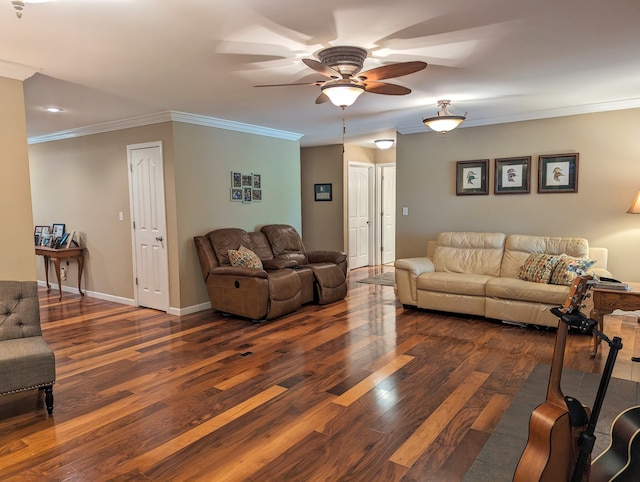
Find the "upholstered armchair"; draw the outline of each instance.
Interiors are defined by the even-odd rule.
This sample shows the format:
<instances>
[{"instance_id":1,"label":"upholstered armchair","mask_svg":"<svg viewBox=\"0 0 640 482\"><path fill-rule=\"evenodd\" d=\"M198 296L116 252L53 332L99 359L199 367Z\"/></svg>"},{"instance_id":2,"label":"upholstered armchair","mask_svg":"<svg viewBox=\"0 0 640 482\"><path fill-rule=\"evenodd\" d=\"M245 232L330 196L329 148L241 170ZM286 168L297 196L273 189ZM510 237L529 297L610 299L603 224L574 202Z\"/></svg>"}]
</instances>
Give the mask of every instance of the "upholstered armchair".
<instances>
[{"instance_id":1,"label":"upholstered armchair","mask_svg":"<svg viewBox=\"0 0 640 482\"><path fill-rule=\"evenodd\" d=\"M0 395L3 395L26 390L39 389L45 392L45 405L50 416L53 411L53 386L55 382L55 355L42 336L40 320L37 286L36 281L0 281Z\"/></svg>"}]
</instances>

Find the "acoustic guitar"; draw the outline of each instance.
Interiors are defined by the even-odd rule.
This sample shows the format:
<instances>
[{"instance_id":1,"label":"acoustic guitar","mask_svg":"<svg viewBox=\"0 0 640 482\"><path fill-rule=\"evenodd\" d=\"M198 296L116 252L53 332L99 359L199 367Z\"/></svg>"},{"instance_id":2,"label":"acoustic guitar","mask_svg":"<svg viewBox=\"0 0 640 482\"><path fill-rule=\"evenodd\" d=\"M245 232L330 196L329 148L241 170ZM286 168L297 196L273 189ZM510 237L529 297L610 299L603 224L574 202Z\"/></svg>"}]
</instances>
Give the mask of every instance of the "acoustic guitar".
<instances>
[{"instance_id":1,"label":"acoustic guitar","mask_svg":"<svg viewBox=\"0 0 640 482\"><path fill-rule=\"evenodd\" d=\"M568 328L567 324L559 320L555 343L547 392L545 401L534 410L530 417L528 442L520 459L513 478L513 482L530 482L534 481L551 482L570 481L578 458L577 435L571 420L569 405L573 411L578 405L585 426L588 422L588 415L577 400L563 395L561 389L561 379ZM584 275L576 277L571 286L570 292L564 304L558 311L565 315L579 310L584 299L587 295L592 276Z\"/></svg>"},{"instance_id":2,"label":"acoustic guitar","mask_svg":"<svg viewBox=\"0 0 640 482\"><path fill-rule=\"evenodd\" d=\"M640 480L640 405L628 409L621 413L614 421L612 425L610 446L592 462L591 469L590 482L636 482Z\"/></svg>"}]
</instances>

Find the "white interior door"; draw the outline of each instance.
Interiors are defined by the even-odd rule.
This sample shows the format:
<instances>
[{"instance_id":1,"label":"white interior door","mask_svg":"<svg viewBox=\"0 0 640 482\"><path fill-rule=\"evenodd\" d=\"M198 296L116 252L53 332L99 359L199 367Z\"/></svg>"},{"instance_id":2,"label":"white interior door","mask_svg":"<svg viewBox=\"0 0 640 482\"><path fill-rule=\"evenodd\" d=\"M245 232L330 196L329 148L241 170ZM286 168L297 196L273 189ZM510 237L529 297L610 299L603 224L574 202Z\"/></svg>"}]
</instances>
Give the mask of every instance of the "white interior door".
<instances>
[{"instance_id":1,"label":"white interior door","mask_svg":"<svg viewBox=\"0 0 640 482\"><path fill-rule=\"evenodd\" d=\"M349 226L349 267L352 269L370 265L370 260L371 226L370 225L370 197L371 177L372 167L356 165L349 165L349 174L348 208Z\"/></svg>"},{"instance_id":2,"label":"white interior door","mask_svg":"<svg viewBox=\"0 0 640 482\"><path fill-rule=\"evenodd\" d=\"M396 219L396 165L391 166L381 166L381 173L381 242L382 264L391 263L395 261L395 241Z\"/></svg>"},{"instance_id":3,"label":"white interior door","mask_svg":"<svg viewBox=\"0 0 640 482\"><path fill-rule=\"evenodd\" d=\"M165 311L169 309L168 278L168 262L166 246L166 224L164 179L162 146L160 142L127 146L130 176L130 190L134 253L135 286L138 305Z\"/></svg>"}]
</instances>

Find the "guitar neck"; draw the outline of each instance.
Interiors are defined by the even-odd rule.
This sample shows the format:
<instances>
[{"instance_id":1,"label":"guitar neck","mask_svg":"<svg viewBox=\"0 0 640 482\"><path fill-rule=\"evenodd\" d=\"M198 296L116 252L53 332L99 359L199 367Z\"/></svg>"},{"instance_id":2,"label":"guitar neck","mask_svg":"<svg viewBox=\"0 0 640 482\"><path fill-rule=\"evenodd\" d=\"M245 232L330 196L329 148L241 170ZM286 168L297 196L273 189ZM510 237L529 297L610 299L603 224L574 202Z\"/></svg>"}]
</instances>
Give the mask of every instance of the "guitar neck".
<instances>
[{"instance_id":1,"label":"guitar neck","mask_svg":"<svg viewBox=\"0 0 640 482\"><path fill-rule=\"evenodd\" d=\"M566 341L568 332L568 326L564 322L559 321L552 360L550 376L547 390L546 401L560 407L566 406L563 394L561 390L561 379L563 367Z\"/></svg>"},{"instance_id":2,"label":"guitar neck","mask_svg":"<svg viewBox=\"0 0 640 482\"><path fill-rule=\"evenodd\" d=\"M559 319L555 345L552 360L551 370L546 399L549 402L560 407L565 407L566 405L561 389L561 378L563 367L566 341L568 333L568 325ZM582 302L587 294L589 281L593 278L588 275L577 276L572 284L569 294L561 310L564 313L572 313L579 310Z\"/></svg>"}]
</instances>

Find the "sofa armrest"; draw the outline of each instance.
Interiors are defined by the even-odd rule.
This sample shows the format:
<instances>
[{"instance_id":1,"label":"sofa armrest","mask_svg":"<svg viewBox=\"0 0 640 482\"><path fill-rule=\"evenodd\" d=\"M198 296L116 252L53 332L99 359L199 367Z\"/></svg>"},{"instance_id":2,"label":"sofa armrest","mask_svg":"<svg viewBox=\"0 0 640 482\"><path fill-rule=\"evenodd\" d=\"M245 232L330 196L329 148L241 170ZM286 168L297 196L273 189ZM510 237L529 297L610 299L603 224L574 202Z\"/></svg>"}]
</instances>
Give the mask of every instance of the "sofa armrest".
<instances>
[{"instance_id":1,"label":"sofa armrest","mask_svg":"<svg viewBox=\"0 0 640 482\"><path fill-rule=\"evenodd\" d=\"M423 273L428 272L434 272L435 268L434 264L431 258L425 257L417 257L413 258L397 259L394 264L396 269L404 270L409 272L415 276L418 276Z\"/></svg>"},{"instance_id":2,"label":"sofa armrest","mask_svg":"<svg viewBox=\"0 0 640 482\"><path fill-rule=\"evenodd\" d=\"M598 278L605 277L609 278L613 278L613 276L611 272L606 269L598 267L592 267L592 268L588 270L587 274L594 275Z\"/></svg>"},{"instance_id":3,"label":"sofa armrest","mask_svg":"<svg viewBox=\"0 0 640 482\"><path fill-rule=\"evenodd\" d=\"M436 271L431 258L427 257L412 258L398 259L394 262L397 293L399 299L403 305L417 306L417 295L416 278L423 273Z\"/></svg>"},{"instance_id":4,"label":"sofa armrest","mask_svg":"<svg viewBox=\"0 0 640 482\"><path fill-rule=\"evenodd\" d=\"M309 263L318 263L331 262L336 264L340 264L346 261L347 257L346 253L342 252L334 251L326 251L312 251L307 253Z\"/></svg>"},{"instance_id":5,"label":"sofa armrest","mask_svg":"<svg viewBox=\"0 0 640 482\"><path fill-rule=\"evenodd\" d=\"M211 269L209 273L211 275L217 275L240 276L252 277L261 278L268 278L268 273L262 269L256 268L252 268L240 266L220 266Z\"/></svg>"},{"instance_id":6,"label":"sofa armrest","mask_svg":"<svg viewBox=\"0 0 640 482\"><path fill-rule=\"evenodd\" d=\"M274 258L267 260L262 260L263 266L265 269L274 270L288 268L292 268L298 266L298 264L295 260L289 259Z\"/></svg>"}]
</instances>

